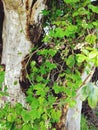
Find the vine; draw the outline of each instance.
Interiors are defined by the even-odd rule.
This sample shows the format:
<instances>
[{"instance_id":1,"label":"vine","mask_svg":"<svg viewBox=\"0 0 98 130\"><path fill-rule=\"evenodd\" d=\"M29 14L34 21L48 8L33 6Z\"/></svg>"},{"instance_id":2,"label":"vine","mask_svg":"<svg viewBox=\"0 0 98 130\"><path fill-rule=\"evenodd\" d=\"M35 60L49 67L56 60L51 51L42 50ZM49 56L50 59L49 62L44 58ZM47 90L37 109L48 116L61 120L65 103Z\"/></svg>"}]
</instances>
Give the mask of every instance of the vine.
<instances>
[{"instance_id":1,"label":"vine","mask_svg":"<svg viewBox=\"0 0 98 130\"><path fill-rule=\"evenodd\" d=\"M29 68L29 72L27 72L27 78L30 82L30 86L25 92L27 96L26 99L27 102L30 106L30 110L27 110L20 105L21 104L17 104L13 108L10 104L6 104L4 108L0 112L1 116L0 120L3 122L0 125L1 129L13 129L18 130L16 129L27 130L45 130L49 129L52 130L61 129L64 127L66 118L65 118L67 111L69 107L75 107L76 103L75 99L77 95L77 91L83 86L81 98L83 100L87 98L90 106L95 107L98 101L98 89L94 83L85 84L86 79L82 82L81 75L84 70L90 77L91 69L93 69L92 64L94 66L98 66L98 50L97 46L98 38L97 34L98 26L98 20L95 19L95 17L98 12L98 7L92 5L89 0L83 0L81 3L80 0L63 0L65 1L58 0L60 4L58 6L56 0L49 1L49 7L47 10L43 10L42 13L44 15L45 19L43 27L45 32L43 38L40 45L35 45L26 64L26 68L25 69Z\"/></svg>"}]
</instances>

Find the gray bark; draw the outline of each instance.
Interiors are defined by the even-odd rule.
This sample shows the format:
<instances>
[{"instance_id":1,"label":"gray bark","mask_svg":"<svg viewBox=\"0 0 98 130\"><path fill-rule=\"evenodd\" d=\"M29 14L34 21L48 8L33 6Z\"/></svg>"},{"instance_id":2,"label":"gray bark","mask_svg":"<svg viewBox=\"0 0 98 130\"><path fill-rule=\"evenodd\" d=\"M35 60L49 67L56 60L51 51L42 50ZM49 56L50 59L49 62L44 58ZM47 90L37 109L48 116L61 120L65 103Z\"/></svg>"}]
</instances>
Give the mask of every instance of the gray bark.
<instances>
[{"instance_id":1,"label":"gray bark","mask_svg":"<svg viewBox=\"0 0 98 130\"><path fill-rule=\"evenodd\" d=\"M29 54L31 47L31 42L29 37L27 33L28 29L27 30L28 26L27 24L31 24L33 27L33 24L38 24L40 21L42 17L41 10L43 10L45 7L44 0L37 0L33 7L32 6L33 0L24 0L23 2L20 0L2 0L4 7L4 12L5 14L3 26L3 45L2 60L2 64L5 64L5 72L4 87L7 86L7 91L9 95L7 98L7 101L11 102L12 104L16 102L20 102L21 104L25 105L25 96L20 87L19 81L19 77L20 79L22 75L21 72L22 68L22 64L21 64L27 54ZM27 11L26 7L27 5L29 9ZM32 12L31 15L30 17L30 12Z\"/></svg>"},{"instance_id":2,"label":"gray bark","mask_svg":"<svg viewBox=\"0 0 98 130\"><path fill-rule=\"evenodd\" d=\"M67 114L66 124L67 130L80 130L81 126L80 128L81 116L82 103L81 96L81 91L82 87L89 82L91 79L95 70L95 66L94 68L92 64L91 67L92 65L90 73L88 75L84 69L84 71L81 76L83 82L84 82L83 86L82 86L81 87L79 90L80 91L77 91L76 106L73 108L69 108Z\"/></svg>"},{"instance_id":3,"label":"gray bark","mask_svg":"<svg viewBox=\"0 0 98 130\"><path fill-rule=\"evenodd\" d=\"M31 46L30 40L29 42L26 38L26 37L23 32L21 32L23 26L23 30L25 33L26 18L26 14L24 13L21 18L21 20L20 22L18 11L15 10L8 7L6 1L3 1L4 7L4 11L5 15L3 27L3 47L2 60L2 64L5 64L5 75L4 86L7 86L7 91L9 95L7 98L8 101L12 103L19 102L25 105L25 96L20 87L19 82L19 78L21 75L21 71L22 67L21 63L24 57L29 53Z\"/></svg>"}]
</instances>

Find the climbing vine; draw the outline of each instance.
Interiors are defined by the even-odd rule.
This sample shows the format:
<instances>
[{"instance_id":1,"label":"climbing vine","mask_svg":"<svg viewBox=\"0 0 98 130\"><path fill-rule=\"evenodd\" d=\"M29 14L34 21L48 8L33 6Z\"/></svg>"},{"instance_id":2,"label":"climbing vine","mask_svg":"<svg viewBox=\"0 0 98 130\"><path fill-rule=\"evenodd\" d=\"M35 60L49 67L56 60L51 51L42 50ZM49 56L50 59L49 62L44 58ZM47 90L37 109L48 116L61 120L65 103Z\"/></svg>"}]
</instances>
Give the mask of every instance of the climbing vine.
<instances>
[{"instance_id":1,"label":"climbing vine","mask_svg":"<svg viewBox=\"0 0 98 130\"><path fill-rule=\"evenodd\" d=\"M95 107L98 101L98 89L94 83L86 84L86 79L82 80L81 76L84 71L90 76L91 71L94 66L98 66L98 50L97 46L98 38L98 20L96 20L96 16L98 13L98 7L92 5L89 0L83 0L82 2L79 0L58 0L59 6L55 0L50 0L49 4L49 8L47 10L43 10L42 13L44 16L44 20L43 29L44 33L40 44L36 44L32 49L30 55L29 61L27 61L26 65L27 79L29 80L30 84L29 88L26 88L25 95L26 93L26 100L29 105L29 110L24 108L23 108L21 104L17 104L13 108L9 103L5 104L4 108L0 110L0 128L5 129L13 129L18 130L16 129L27 130L45 130L50 129L52 130L61 129L64 124L63 119L66 120L65 118L67 111L68 107L74 107L76 104L75 98L77 97L77 91L83 86L81 98L83 100L87 98L89 104L92 108Z\"/></svg>"}]
</instances>

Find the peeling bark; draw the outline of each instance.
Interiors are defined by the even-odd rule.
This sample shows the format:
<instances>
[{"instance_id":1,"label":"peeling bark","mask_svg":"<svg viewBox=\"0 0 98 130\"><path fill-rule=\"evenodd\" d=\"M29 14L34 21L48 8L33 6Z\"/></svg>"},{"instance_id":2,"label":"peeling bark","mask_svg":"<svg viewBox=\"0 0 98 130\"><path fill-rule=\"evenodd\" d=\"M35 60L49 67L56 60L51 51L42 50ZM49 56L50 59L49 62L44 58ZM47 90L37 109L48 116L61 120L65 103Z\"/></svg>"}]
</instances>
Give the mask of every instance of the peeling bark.
<instances>
[{"instance_id":1,"label":"peeling bark","mask_svg":"<svg viewBox=\"0 0 98 130\"><path fill-rule=\"evenodd\" d=\"M42 19L42 15L41 11L45 9L46 7L46 1L48 0L36 0L32 2L31 1L33 0L28 0L26 1L26 5L27 19L27 28L26 28L28 40L29 38L32 42L33 43L38 43L39 40L42 33L42 21L43 23Z\"/></svg>"}]
</instances>

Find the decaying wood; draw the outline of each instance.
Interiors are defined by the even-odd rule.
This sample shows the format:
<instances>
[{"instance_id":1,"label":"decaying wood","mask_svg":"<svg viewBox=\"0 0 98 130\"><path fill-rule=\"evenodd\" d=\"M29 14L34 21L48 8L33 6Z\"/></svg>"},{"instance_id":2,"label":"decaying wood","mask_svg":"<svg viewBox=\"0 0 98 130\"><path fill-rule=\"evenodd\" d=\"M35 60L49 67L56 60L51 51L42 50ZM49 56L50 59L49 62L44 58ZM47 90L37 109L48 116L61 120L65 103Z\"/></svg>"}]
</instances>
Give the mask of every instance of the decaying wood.
<instances>
[{"instance_id":1,"label":"decaying wood","mask_svg":"<svg viewBox=\"0 0 98 130\"><path fill-rule=\"evenodd\" d=\"M48 0L34 0L32 3L31 0L27 0L26 3L26 8L27 20L26 18L27 22L27 26L26 31L27 29L27 34L28 40L29 38L32 42L33 43L38 43L39 40L42 33L42 25L43 19L42 10L46 9L46 1Z\"/></svg>"},{"instance_id":2,"label":"decaying wood","mask_svg":"<svg viewBox=\"0 0 98 130\"><path fill-rule=\"evenodd\" d=\"M66 105L62 107L62 111L60 119L60 122L56 123L55 127L56 129L57 130L67 130L66 123L66 118L69 106L67 103Z\"/></svg>"}]
</instances>

